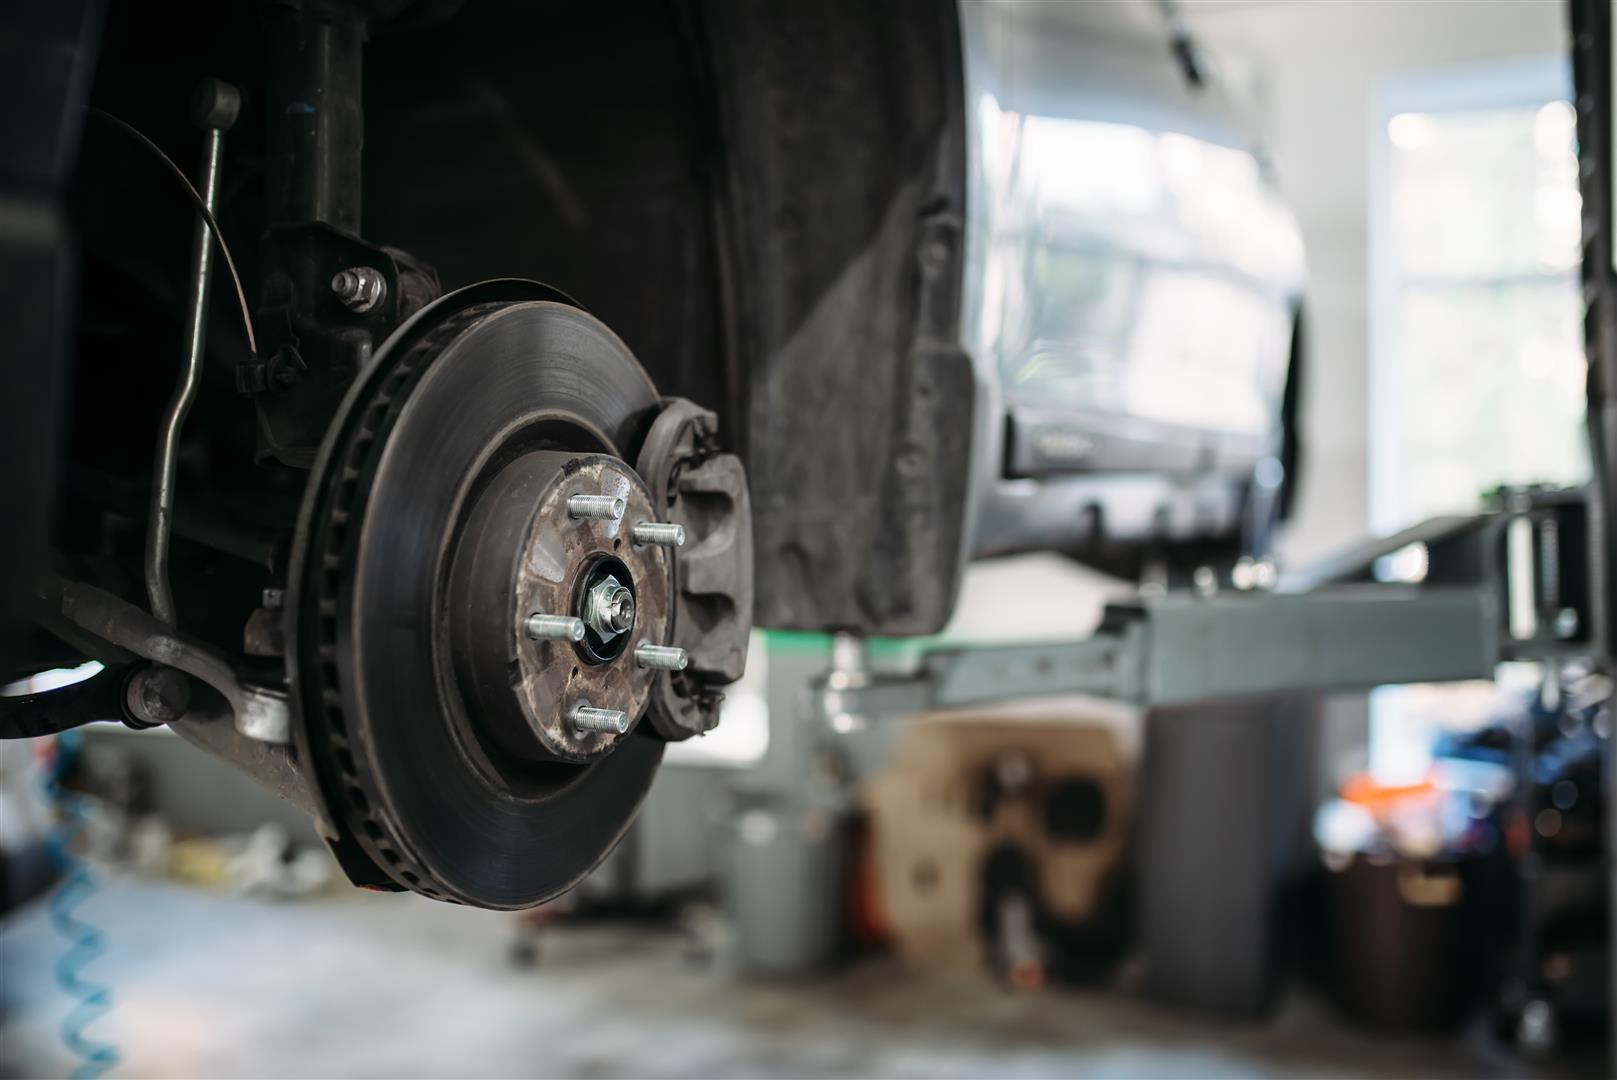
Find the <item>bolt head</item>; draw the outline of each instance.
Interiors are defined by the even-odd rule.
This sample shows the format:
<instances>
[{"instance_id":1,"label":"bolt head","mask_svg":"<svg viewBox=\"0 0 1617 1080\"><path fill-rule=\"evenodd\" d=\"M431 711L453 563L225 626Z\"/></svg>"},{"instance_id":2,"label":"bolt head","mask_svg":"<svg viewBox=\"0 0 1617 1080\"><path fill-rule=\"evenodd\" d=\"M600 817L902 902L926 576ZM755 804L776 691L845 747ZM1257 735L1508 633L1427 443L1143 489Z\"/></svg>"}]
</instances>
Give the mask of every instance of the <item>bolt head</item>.
<instances>
[{"instance_id":1,"label":"bolt head","mask_svg":"<svg viewBox=\"0 0 1617 1080\"><path fill-rule=\"evenodd\" d=\"M126 699L132 713L142 722L153 724L167 723L182 718L189 707L190 685L185 675L170 668L155 667L138 672L130 683Z\"/></svg>"},{"instance_id":2,"label":"bolt head","mask_svg":"<svg viewBox=\"0 0 1617 1080\"><path fill-rule=\"evenodd\" d=\"M335 296L351 311L357 314L365 314L375 309L381 304L387 293L386 277L377 269L367 266L341 269L331 278L330 287Z\"/></svg>"}]
</instances>

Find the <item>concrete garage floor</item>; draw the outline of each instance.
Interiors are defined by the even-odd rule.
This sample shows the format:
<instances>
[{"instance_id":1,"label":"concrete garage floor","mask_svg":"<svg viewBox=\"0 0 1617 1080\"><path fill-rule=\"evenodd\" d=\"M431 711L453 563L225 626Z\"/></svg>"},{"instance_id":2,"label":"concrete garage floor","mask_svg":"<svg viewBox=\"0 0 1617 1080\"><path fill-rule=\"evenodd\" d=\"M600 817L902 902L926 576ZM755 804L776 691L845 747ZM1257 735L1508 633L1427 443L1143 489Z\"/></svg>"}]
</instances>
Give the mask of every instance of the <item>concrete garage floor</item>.
<instances>
[{"instance_id":1,"label":"concrete garage floor","mask_svg":"<svg viewBox=\"0 0 1617 1080\"><path fill-rule=\"evenodd\" d=\"M152 1076L1072 1076L1522 1075L1524 1066L1477 1035L1456 1039L1393 1039L1345 1031L1300 999L1265 1025L1230 1025L1158 1010L1116 995L1071 992L1012 997L981 978L922 978L887 960L868 961L834 977L793 985L751 985L691 960L688 942L669 929L598 922L548 930L540 968L514 971L504 959L515 930L510 916L353 891L292 903L224 898L165 884L127 881L109 885L82 910L105 931L107 951L89 971L114 989L115 1009L92 1030L118 1044L122 1060L113 1075ZM64 1075L71 1066L55 1032L69 1005L50 973L64 946L37 905L0 926L0 1076Z\"/></svg>"}]
</instances>

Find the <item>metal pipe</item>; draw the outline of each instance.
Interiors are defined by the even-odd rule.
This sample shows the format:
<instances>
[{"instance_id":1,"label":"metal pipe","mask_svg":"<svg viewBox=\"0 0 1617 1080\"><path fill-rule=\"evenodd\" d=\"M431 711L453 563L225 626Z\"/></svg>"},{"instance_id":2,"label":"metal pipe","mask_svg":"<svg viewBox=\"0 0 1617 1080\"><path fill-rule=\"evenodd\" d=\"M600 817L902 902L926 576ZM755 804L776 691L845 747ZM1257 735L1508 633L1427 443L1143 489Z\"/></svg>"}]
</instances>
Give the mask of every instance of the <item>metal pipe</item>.
<instances>
[{"instance_id":1,"label":"metal pipe","mask_svg":"<svg viewBox=\"0 0 1617 1080\"><path fill-rule=\"evenodd\" d=\"M277 567L281 538L279 531L267 526L245 520L245 514L215 498L206 507L193 504L174 507L170 520L172 534L241 560L273 570ZM74 495L135 519L149 505L150 493L116 476L80 466L70 466L67 471L68 490Z\"/></svg>"},{"instance_id":2,"label":"metal pipe","mask_svg":"<svg viewBox=\"0 0 1617 1080\"><path fill-rule=\"evenodd\" d=\"M173 627L177 620L168 573L168 559L172 534L178 450L183 424L200 388L213 260L213 235L202 215L197 214L194 232L191 275L187 301L187 351L185 363L164 415L156 448L145 551L145 581L152 616ZM206 93L214 98L214 107L204 112L204 142L198 190L210 214L216 212L224 133L235 119L235 107L217 108L217 97L223 85L207 79L199 90L199 102Z\"/></svg>"}]
</instances>

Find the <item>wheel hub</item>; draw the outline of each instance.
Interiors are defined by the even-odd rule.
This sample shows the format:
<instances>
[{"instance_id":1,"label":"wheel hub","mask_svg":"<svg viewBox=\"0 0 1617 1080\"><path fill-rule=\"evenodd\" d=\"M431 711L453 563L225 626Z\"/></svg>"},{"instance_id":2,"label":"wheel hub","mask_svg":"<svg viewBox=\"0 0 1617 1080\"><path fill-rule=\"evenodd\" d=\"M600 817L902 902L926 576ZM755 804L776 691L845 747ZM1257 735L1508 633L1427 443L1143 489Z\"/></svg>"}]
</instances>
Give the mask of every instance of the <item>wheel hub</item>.
<instances>
[{"instance_id":1,"label":"wheel hub","mask_svg":"<svg viewBox=\"0 0 1617 1080\"><path fill-rule=\"evenodd\" d=\"M634 544L632 526L655 519L646 487L625 462L607 455L581 455L549 450L525 454L499 468L475 497L455 550L448 608L454 669L476 735L491 740L501 751L529 761L588 762L611 752L641 715L650 696L653 672L634 663L631 646L665 642L669 629L668 551L660 546ZM569 501L582 494L607 496L617 504L621 517L576 517L568 511ZM579 708L625 714L629 729L578 723ZM534 634L536 619L566 632ZM584 633L576 638L575 620L583 623Z\"/></svg>"}]
</instances>

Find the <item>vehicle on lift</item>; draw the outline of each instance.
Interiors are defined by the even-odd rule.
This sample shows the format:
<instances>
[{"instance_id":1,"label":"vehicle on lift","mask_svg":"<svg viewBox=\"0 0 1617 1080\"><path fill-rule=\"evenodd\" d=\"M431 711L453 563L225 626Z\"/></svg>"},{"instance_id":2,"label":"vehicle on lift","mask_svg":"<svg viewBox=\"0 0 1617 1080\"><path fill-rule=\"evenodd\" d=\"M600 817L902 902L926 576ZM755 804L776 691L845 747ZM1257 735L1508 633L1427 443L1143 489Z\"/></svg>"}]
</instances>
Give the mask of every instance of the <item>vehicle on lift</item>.
<instances>
[{"instance_id":1,"label":"vehicle on lift","mask_svg":"<svg viewBox=\"0 0 1617 1080\"><path fill-rule=\"evenodd\" d=\"M11 92L5 194L17 207L0 239L26 366L6 369L7 509L5 680L96 660L99 672L69 687L0 703L7 734L45 734L97 718L169 726L310 810L353 881L494 908L533 905L576 883L621 835L653 776L665 744L710 729L725 685L741 675L751 625L888 634L935 632L950 614L962 564L975 548L1009 550L1004 527L973 547L972 506L1014 496L971 470L997 374L974 366L960 336L969 154L960 14L952 3L754 5L646 2L634 12L435 0L244 0L222 5L19 4L7 16L11 46L34 59L1 75ZM1009 245L1037 278L1110 281L1111 304L1154 295L1186 267L1127 245L1095 249L1080 212L1069 235L1030 244L1021 213L1058 172L989 177L976 150L971 166L991 200L985 266ZM993 341L999 367L1049 358L1051 400L1097 409L1063 328L1060 293ZM1137 548L1237 537L1234 517L1220 515L1117 534ZM1005 397L1016 437L1001 457L1014 477L1030 430L1025 383ZM996 133L1022 108L1030 147L1048 119L1004 89ZM1063 545L1070 531L1045 518L1020 543ZM1084 525L1092 549L1123 513ZM1277 429L1271 409L1254 426L1266 449ZM1247 171L1247 195L1272 202L1257 171ZM1170 91L1194 99L1200 76Z\"/></svg>"},{"instance_id":2,"label":"vehicle on lift","mask_svg":"<svg viewBox=\"0 0 1617 1080\"><path fill-rule=\"evenodd\" d=\"M974 555L1055 549L1132 579L1145 573L1183 575L1201 562L1226 571L1243 555L1242 583L1263 574L1297 465L1296 400L1301 377L1302 249L1299 228L1281 199L1261 148L1215 64L1154 4L962 4L967 96L968 172L962 333L978 368L979 416L974 452Z\"/></svg>"},{"instance_id":3,"label":"vehicle on lift","mask_svg":"<svg viewBox=\"0 0 1617 1080\"><path fill-rule=\"evenodd\" d=\"M1124 573L1186 578L1194 568L1255 586L1292 470L1301 261L1297 233L1215 73L1173 20L1140 5L750 4L647 1L633 11L444 0L259 0L149 5L15 4L6 40L31 62L5 66L7 155L0 246L19 347L7 356L0 451L7 461L3 680L96 660L99 672L68 688L0 699L5 734L45 734L99 718L168 726L309 810L354 882L488 907L529 907L577 883L627 828L669 742L706 732L743 665L751 626L910 636L942 628L968 558L1045 547Z\"/></svg>"}]
</instances>

